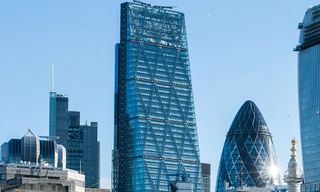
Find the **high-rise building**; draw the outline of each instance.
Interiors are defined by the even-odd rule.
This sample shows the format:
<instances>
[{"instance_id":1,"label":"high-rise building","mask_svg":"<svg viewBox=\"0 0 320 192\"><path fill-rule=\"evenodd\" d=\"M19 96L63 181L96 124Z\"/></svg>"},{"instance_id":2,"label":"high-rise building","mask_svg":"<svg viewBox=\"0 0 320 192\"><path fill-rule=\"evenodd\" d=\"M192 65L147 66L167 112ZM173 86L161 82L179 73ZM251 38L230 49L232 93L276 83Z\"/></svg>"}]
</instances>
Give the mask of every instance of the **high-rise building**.
<instances>
[{"instance_id":1,"label":"high-rise building","mask_svg":"<svg viewBox=\"0 0 320 192\"><path fill-rule=\"evenodd\" d=\"M52 91L51 93L50 91L49 121L49 136L53 136L58 137L57 142L59 144L61 144L67 148L68 128L68 97L65 96Z\"/></svg>"},{"instance_id":2,"label":"high-rise building","mask_svg":"<svg viewBox=\"0 0 320 192\"><path fill-rule=\"evenodd\" d=\"M86 187L91 188L99 188L100 186L100 155L100 143L97 138L98 136L98 123L96 122L90 122L90 124L87 124L81 125L81 129L83 132L83 137L84 137L83 141L84 155L85 153L83 160L85 162L92 162L92 164L84 164L83 169L84 173L91 173L86 176L86 183L87 183Z\"/></svg>"},{"instance_id":3,"label":"high-rise building","mask_svg":"<svg viewBox=\"0 0 320 192\"><path fill-rule=\"evenodd\" d=\"M302 185L302 191L316 191L320 190L320 144L319 140L320 132L320 57L320 5L308 9L304 17L303 22L299 24L300 34L300 38L298 46L294 49L298 52L298 77L300 124L301 141L304 173L304 182Z\"/></svg>"},{"instance_id":4,"label":"high-rise building","mask_svg":"<svg viewBox=\"0 0 320 192\"><path fill-rule=\"evenodd\" d=\"M113 191L118 192L158 191L183 190L178 187L184 187L196 191L201 191L201 173L198 140L191 81L191 76L184 14L174 10L170 7L155 6L137 1L121 3L121 20L120 43L116 45L115 108L115 121L112 182Z\"/></svg>"},{"instance_id":5,"label":"high-rise building","mask_svg":"<svg viewBox=\"0 0 320 192\"><path fill-rule=\"evenodd\" d=\"M67 158L66 163L67 168L79 171L86 175L86 187L95 188L99 188L100 184L99 179L100 181L100 151L98 137L97 133L98 125L95 121L88 125L87 124L83 125L80 124L80 112L74 111L68 111L68 98L62 95L58 94L54 92L50 92L50 133L54 133L52 135L58 137L58 142L64 145L66 149L65 151L61 150L60 151L61 154L65 154Z\"/></svg>"},{"instance_id":6,"label":"high-rise building","mask_svg":"<svg viewBox=\"0 0 320 192\"><path fill-rule=\"evenodd\" d=\"M257 106L251 101L246 101L239 110L234 119L227 135L220 161L219 171L218 171L216 187L216 192L221 192L230 187L237 188L242 186L263 188L274 183L274 179L278 179L277 170L277 161L271 134L261 113Z\"/></svg>"},{"instance_id":7,"label":"high-rise building","mask_svg":"<svg viewBox=\"0 0 320 192\"><path fill-rule=\"evenodd\" d=\"M67 154L67 167L70 169L76 170L82 172L81 164L86 163L82 160L84 155L83 152L82 145L81 141L83 140L83 134L81 133L80 122L80 112L73 111L69 111L68 120L69 118L68 137L68 147L66 148Z\"/></svg>"},{"instance_id":8,"label":"high-rise building","mask_svg":"<svg viewBox=\"0 0 320 192\"><path fill-rule=\"evenodd\" d=\"M95 188L99 188L100 170L100 148L98 138L98 124L92 121L90 125L87 124L83 125L80 124L80 112L74 111L67 111L67 126L64 128L67 129L66 135L63 130L63 134L59 135L60 141L64 141L66 148L65 154L67 158L66 165L67 168L79 171L85 174L86 178L86 187ZM64 155L64 150L60 152ZM63 116L58 114L57 114L57 116ZM60 125L65 125L61 123Z\"/></svg>"},{"instance_id":9,"label":"high-rise building","mask_svg":"<svg viewBox=\"0 0 320 192\"><path fill-rule=\"evenodd\" d=\"M210 186L211 180L211 165L207 163L201 163L201 168L202 180L203 192L210 192L210 190L211 184Z\"/></svg>"},{"instance_id":10,"label":"high-rise building","mask_svg":"<svg viewBox=\"0 0 320 192\"><path fill-rule=\"evenodd\" d=\"M95 122L91 122L90 125L86 124L84 125L80 125L80 112L70 111L69 114L69 124L68 137L67 160L67 167L71 169L80 171L86 175L86 187L95 188L99 188L99 178L100 172L99 159L99 143L97 138L97 134L98 124Z\"/></svg>"},{"instance_id":11,"label":"high-rise building","mask_svg":"<svg viewBox=\"0 0 320 192\"><path fill-rule=\"evenodd\" d=\"M20 139L12 139L8 142L6 142L1 146L2 162L11 164L11 163L15 164L26 163L35 165L42 164L53 167L65 168L66 164L58 164L58 159L61 159L62 163L66 157L58 153L58 148L65 148L61 145L57 145L56 141L50 137L40 137L36 135L29 129L26 134Z\"/></svg>"},{"instance_id":12,"label":"high-rise building","mask_svg":"<svg viewBox=\"0 0 320 192\"><path fill-rule=\"evenodd\" d=\"M98 140L98 123L92 121L90 125L86 124L81 126L80 121L80 112L74 111L69 111L68 103L69 99L65 95L57 94L54 90L54 69L52 65L52 80L50 96L49 117L49 128L50 136L54 136L57 137L57 143L62 144L66 149L58 147L58 153L61 154L61 157L66 156L66 162L63 158L57 160L59 165L66 163L66 167L80 172L85 175L85 185L89 188L99 188L100 184L100 144Z\"/></svg>"}]
</instances>

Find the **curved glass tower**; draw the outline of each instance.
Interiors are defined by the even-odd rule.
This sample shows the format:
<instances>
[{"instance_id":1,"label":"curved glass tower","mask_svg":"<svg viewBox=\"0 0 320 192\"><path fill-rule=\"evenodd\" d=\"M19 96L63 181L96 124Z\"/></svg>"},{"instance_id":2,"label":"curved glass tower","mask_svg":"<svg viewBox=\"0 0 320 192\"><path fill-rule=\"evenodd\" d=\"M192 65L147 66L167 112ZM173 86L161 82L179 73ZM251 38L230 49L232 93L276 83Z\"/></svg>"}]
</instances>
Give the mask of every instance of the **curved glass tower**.
<instances>
[{"instance_id":1,"label":"curved glass tower","mask_svg":"<svg viewBox=\"0 0 320 192\"><path fill-rule=\"evenodd\" d=\"M300 39L299 44L295 49L298 53L298 73L299 95L300 128L301 134L301 141L303 162L304 174L304 183L302 186L302 191L320 191L320 110L320 6L316 6L307 10L302 23L299 24L300 34Z\"/></svg>"},{"instance_id":2,"label":"curved glass tower","mask_svg":"<svg viewBox=\"0 0 320 192\"><path fill-rule=\"evenodd\" d=\"M121 31L120 42L116 47L115 104L115 132L113 156L112 189L117 192L147 192L161 191L166 192L176 187L182 186L176 182L187 182L193 191L201 191L201 181L199 151L191 79L184 14L173 10L171 7L153 6L148 4L135 1L121 4Z\"/></svg>"},{"instance_id":3,"label":"curved glass tower","mask_svg":"<svg viewBox=\"0 0 320 192\"><path fill-rule=\"evenodd\" d=\"M223 192L227 181L230 187L239 187L245 185L249 187L264 187L272 182L273 177L270 173L270 168L277 166L277 162L271 134L261 113L253 101L246 101L242 106L236 115L228 132L220 160L220 164L217 178L216 189L217 192Z\"/></svg>"}]
</instances>

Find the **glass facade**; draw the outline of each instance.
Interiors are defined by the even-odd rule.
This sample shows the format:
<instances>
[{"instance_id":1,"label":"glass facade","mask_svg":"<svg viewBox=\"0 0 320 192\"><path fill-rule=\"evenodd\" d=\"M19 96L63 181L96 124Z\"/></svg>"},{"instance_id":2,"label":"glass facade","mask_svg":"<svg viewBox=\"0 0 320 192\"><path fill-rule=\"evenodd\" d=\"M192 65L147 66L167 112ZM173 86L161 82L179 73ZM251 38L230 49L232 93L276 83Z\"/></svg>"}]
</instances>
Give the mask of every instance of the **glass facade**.
<instances>
[{"instance_id":1,"label":"glass facade","mask_svg":"<svg viewBox=\"0 0 320 192\"><path fill-rule=\"evenodd\" d=\"M98 134L97 136L98 123L96 122L91 122L90 125L81 125L81 129L83 132L83 139L84 137L83 148L84 155L83 162L84 162L83 166L83 170L86 176L86 187L95 188L99 188L100 184L99 178L100 172L100 166L99 168L100 160L100 144L97 140Z\"/></svg>"},{"instance_id":2,"label":"glass facade","mask_svg":"<svg viewBox=\"0 0 320 192\"><path fill-rule=\"evenodd\" d=\"M99 188L100 184L100 171L99 173L100 165L100 151L99 144L97 136L97 128L98 124L95 122L93 122L89 125L80 125L80 112L68 110L68 103L69 99L65 96L54 92L50 92L50 136L58 136L57 143L63 145L65 149L67 159L66 161L66 168L76 170L85 174L86 183L86 187L91 188ZM63 166L65 163L61 161L57 163ZM64 154L62 150L60 154Z\"/></svg>"},{"instance_id":3,"label":"glass facade","mask_svg":"<svg viewBox=\"0 0 320 192\"><path fill-rule=\"evenodd\" d=\"M83 156L84 156L82 147L83 139L83 132L81 131L80 122L80 112L69 112L69 118L68 139L68 147L66 148L67 154L67 168L79 171L83 173L83 171L81 168L81 162L83 165Z\"/></svg>"},{"instance_id":4,"label":"glass facade","mask_svg":"<svg viewBox=\"0 0 320 192\"><path fill-rule=\"evenodd\" d=\"M303 191L320 191L320 141L319 139L320 135L320 37L320 6L316 6L307 10L302 23L299 24L300 34L300 40L299 44L294 51L298 51L298 72L299 94L300 129L301 133L301 140L304 174L304 183L302 187Z\"/></svg>"},{"instance_id":5,"label":"glass facade","mask_svg":"<svg viewBox=\"0 0 320 192\"><path fill-rule=\"evenodd\" d=\"M79 171L85 175L86 185L87 188L99 188L99 184L100 154L98 138L97 132L98 126L97 122L93 122L89 125L80 125L80 112L69 111L69 116L68 142L67 155L67 168Z\"/></svg>"},{"instance_id":6,"label":"glass facade","mask_svg":"<svg viewBox=\"0 0 320 192\"><path fill-rule=\"evenodd\" d=\"M49 121L49 136L55 136L60 137L57 139L57 143L62 145L66 147L68 134L68 97L64 96L65 95L58 94L55 92L50 92Z\"/></svg>"},{"instance_id":7,"label":"glass facade","mask_svg":"<svg viewBox=\"0 0 320 192\"><path fill-rule=\"evenodd\" d=\"M219 170L217 178L216 189L217 192L223 192L225 187L226 181L229 185L229 187L238 187L242 186L255 187L264 187L272 182L273 177L270 173L270 168L277 166L277 161L271 134L261 113L255 104L251 101L246 101L241 107L233 121L226 138L220 161Z\"/></svg>"},{"instance_id":8,"label":"glass facade","mask_svg":"<svg viewBox=\"0 0 320 192\"><path fill-rule=\"evenodd\" d=\"M25 162L39 163L40 149L40 144L39 137L37 136L29 130L28 131L21 140L22 144L21 149L21 160Z\"/></svg>"},{"instance_id":9,"label":"glass facade","mask_svg":"<svg viewBox=\"0 0 320 192\"><path fill-rule=\"evenodd\" d=\"M201 168L202 180L203 192L210 192L211 173L211 165L206 163L201 163Z\"/></svg>"},{"instance_id":10,"label":"glass facade","mask_svg":"<svg viewBox=\"0 0 320 192\"><path fill-rule=\"evenodd\" d=\"M9 144L8 158L8 162L13 163L19 163L21 160L21 139L12 139L8 142Z\"/></svg>"},{"instance_id":11,"label":"glass facade","mask_svg":"<svg viewBox=\"0 0 320 192\"><path fill-rule=\"evenodd\" d=\"M6 142L2 144L1 147L1 158L0 162L8 162L9 160L9 144L10 143Z\"/></svg>"},{"instance_id":12,"label":"glass facade","mask_svg":"<svg viewBox=\"0 0 320 192\"><path fill-rule=\"evenodd\" d=\"M57 145L55 140L40 140L40 157L41 161L42 161L51 165L55 167L57 167L57 157L58 159L56 152L57 154Z\"/></svg>"},{"instance_id":13,"label":"glass facade","mask_svg":"<svg viewBox=\"0 0 320 192\"><path fill-rule=\"evenodd\" d=\"M20 139L12 139L8 142L4 143L1 147L1 154L5 156L1 160L6 163L20 164L21 162L35 164L43 163L46 165L53 167L63 167L57 165L59 158L66 158L59 156L58 152L57 147L56 141L51 139L50 137L39 137L37 136L29 130L28 130L27 134Z\"/></svg>"},{"instance_id":14,"label":"glass facade","mask_svg":"<svg viewBox=\"0 0 320 192\"><path fill-rule=\"evenodd\" d=\"M132 2L121 4L121 26L120 43L116 47L115 104L115 134L113 156L112 189L117 192L123 192L170 191L170 185L184 178L193 184L194 191L201 191L201 176L199 150L191 80L184 14L173 10L169 7L153 6L143 3Z\"/></svg>"}]
</instances>

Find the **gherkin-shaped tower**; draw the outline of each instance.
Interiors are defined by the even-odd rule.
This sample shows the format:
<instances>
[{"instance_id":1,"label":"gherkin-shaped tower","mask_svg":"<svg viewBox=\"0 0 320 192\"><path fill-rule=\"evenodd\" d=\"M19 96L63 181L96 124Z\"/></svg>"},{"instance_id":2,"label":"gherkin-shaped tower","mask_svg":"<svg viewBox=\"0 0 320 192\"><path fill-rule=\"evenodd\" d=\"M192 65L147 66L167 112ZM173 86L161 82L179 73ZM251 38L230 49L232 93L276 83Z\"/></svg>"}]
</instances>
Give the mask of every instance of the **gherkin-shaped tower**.
<instances>
[{"instance_id":1,"label":"gherkin-shaped tower","mask_svg":"<svg viewBox=\"0 0 320 192\"><path fill-rule=\"evenodd\" d=\"M216 191L221 192L224 190L225 182L228 182L230 187L238 187L244 185L251 187L263 187L272 182L272 176L269 170L277 165L277 161L271 134L263 117L260 111L253 101L246 101L241 107L233 121L226 138L220 161L220 164L217 178Z\"/></svg>"}]
</instances>

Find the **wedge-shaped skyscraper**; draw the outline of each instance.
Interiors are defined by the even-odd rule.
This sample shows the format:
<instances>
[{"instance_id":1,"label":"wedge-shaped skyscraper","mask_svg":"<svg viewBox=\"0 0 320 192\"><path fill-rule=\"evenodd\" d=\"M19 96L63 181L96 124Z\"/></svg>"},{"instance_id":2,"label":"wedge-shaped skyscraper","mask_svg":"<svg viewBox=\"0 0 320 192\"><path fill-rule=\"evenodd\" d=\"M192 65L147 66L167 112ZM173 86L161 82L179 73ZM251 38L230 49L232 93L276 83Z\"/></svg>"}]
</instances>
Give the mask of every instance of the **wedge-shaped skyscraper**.
<instances>
[{"instance_id":1,"label":"wedge-shaped skyscraper","mask_svg":"<svg viewBox=\"0 0 320 192\"><path fill-rule=\"evenodd\" d=\"M190 182L186 186L193 191L201 191L201 181L199 151L191 81L184 13L175 11L170 7L154 6L136 1L121 4L121 31L120 42L116 47L115 104L115 132L113 156L113 191L120 192L128 192L167 191L183 185L177 184L177 182Z\"/></svg>"},{"instance_id":2,"label":"wedge-shaped skyscraper","mask_svg":"<svg viewBox=\"0 0 320 192\"><path fill-rule=\"evenodd\" d=\"M217 178L216 189L217 192L222 192L227 183L231 187L239 187L245 185L251 187L264 187L272 182L273 176L269 172L277 166L277 162L271 134L261 113L253 101L246 101L241 107L233 121L228 133L221 156L219 169Z\"/></svg>"}]
</instances>

